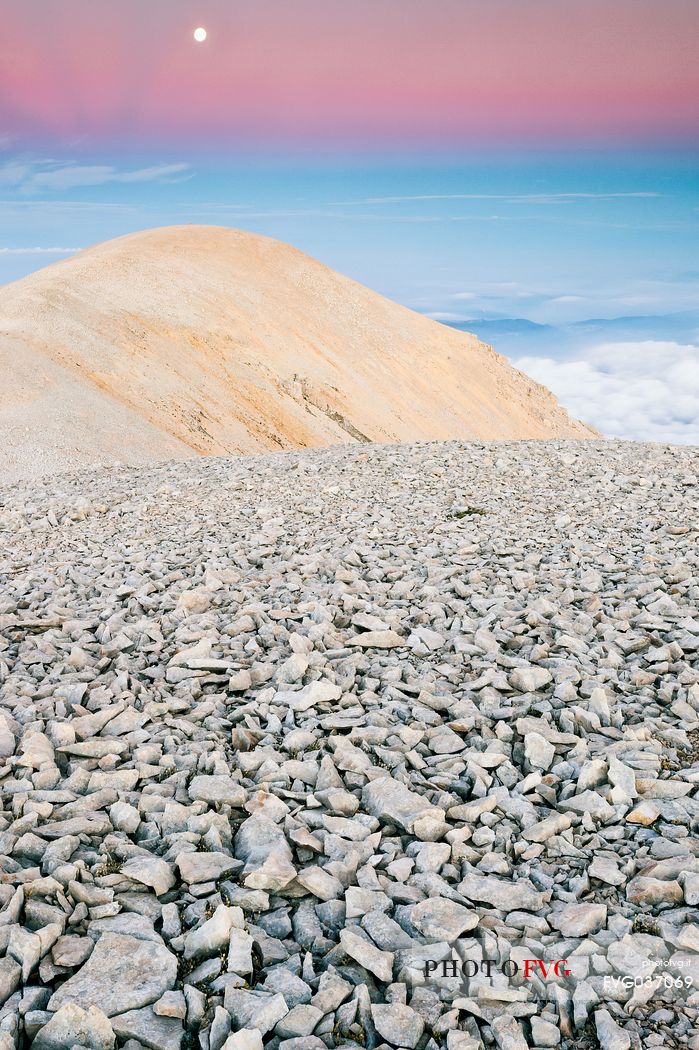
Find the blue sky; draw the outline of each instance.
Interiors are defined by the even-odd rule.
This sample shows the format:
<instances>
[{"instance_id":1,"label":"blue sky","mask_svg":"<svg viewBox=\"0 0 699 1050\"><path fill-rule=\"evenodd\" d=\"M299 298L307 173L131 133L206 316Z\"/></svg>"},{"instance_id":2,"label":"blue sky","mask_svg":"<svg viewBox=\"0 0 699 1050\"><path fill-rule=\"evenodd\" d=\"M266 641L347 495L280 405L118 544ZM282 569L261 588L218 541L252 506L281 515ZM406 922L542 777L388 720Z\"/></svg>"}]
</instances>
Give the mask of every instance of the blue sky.
<instances>
[{"instance_id":1,"label":"blue sky","mask_svg":"<svg viewBox=\"0 0 699 1050\"><path fill-rule=\"evenodd\" d=\"M699 307L699 264L695 258L699 229L699 183L695 157L690 154L611 154L455 156L427 163L419 157L394 158L379 163L339 157L229 161L225 164L175 155L156 165L137 157L115 163L104 157L50 159L6 151L0 166L0 280L9 281L61 257L50 248L72 249L148 226L194 221L239 226L285 240L404 304L442 318L519 317L553 324L592 317L671 312Z\"/></svg>"},{"instance_id":2,"label":"blue sky","mask_svg":"<svg viewBox=\"0 0 699 1050\"><path fill-rule=\"evenodd\" d=\"M146 227L190 222L238 226L287 241L380 292L434 318L472 330L553 391L567 408L609 436L699 444L699 186L695 156L687 151L538 153L504 152L446 155L437 160L413 155L370 160L331 152L322 158L242 155L224 162L180 152L153 161L148 155L55 154L50 157L6 147L0 165L0 282L14 280L83 246Z\"/></svg>"}]
</instances>

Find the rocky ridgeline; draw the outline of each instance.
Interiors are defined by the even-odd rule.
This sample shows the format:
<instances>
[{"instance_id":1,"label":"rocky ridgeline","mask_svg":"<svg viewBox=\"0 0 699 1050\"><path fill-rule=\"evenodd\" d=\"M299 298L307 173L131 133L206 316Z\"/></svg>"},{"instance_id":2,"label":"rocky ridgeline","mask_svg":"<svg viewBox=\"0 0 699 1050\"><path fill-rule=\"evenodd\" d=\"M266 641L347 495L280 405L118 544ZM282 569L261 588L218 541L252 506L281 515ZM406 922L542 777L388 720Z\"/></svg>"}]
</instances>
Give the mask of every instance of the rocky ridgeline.
<instances>
[{"instance_id":1,"label":"rocky ridgeline","mask_svg":"<svg viewBox=\"0 0 699 1050\"><path fill-rule=\"evenodd\" d=\"M5 489L0 496L0 871L0 1050L141 1047L156 1050L323 1050L337 1046L519 1050L524 1047L699 1048L699 797L699 550L697 544L697 451L613 443L446 444L362 446L245 459L199 460L145 470L118 469ZM567 960L565 980L523 979L524 960Z\"/></svg>"}]
</instances>

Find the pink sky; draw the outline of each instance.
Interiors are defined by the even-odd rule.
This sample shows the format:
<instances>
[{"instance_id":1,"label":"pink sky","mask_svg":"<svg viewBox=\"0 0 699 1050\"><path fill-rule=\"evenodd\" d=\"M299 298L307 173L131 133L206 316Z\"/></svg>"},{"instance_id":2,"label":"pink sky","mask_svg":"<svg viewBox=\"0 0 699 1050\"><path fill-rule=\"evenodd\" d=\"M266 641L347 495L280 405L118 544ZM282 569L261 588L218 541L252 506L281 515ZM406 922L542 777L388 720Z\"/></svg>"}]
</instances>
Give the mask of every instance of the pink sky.
<instances>
[{"instance_id":1,"label":"pink sky","mask_svg":"<svg viewBox=\"0 0 699 1050\"><path fill-rule=\"evenodd\" d=\"M665 139L694 142L699 130L699 14L696 0L200 0L122 0L118 2L25 0L11 4L4 0L0 54L0 133L34 144L49 141L167 143L193 138L224 146L243 137L265 141L346 139L373 142L400 142L532 139L537 141ZM198 24L208 28L208 42L195 45L191 33Z\"/></svg>"}]
</instances>

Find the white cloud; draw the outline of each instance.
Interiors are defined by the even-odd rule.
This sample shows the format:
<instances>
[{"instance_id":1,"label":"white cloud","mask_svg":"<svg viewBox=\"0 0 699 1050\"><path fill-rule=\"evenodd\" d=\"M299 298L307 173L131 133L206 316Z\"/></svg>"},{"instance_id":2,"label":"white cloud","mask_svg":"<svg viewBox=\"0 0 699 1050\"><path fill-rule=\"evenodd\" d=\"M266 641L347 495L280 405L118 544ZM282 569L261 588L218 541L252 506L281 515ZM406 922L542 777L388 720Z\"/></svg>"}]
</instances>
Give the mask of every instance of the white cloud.
<instances>
[{"instance_id":1,"label":"white cloud","mask_svg":"<svg viewBox=\"0 0 699 1050\"><path fill-rule=\"evenodd\" d=\"M181 176L190 169L188 165L179 163L154 166L146 168L122 172L111 166L103 165L71 165L34 173L29 180L21 185L23 192L30 193L48 190L65 190L79 187L103 185L110 183L141 183L155 181L171 180L177 176Z\"/></svg>"},{"instance_id":2,"label":"white cloud","mask_svg":"<svg viewBox=\"0 0 699 1050\"><path fill-rule=\"evenodd\" d=\"M183 163L164 164L126 171L122 171L110 165L88 165L59 163L54 161L25 159L10 160L0 167L0 186L8 187L26 195L43 192L62 191L78 188L118 183L140 183L156 181L179 181L190 172L189 164Z\"/></svg>"},{"instance_id":3,"label":"white cloud","mask_svg":"<svg viewBox=\"0 0 699 1050\"><path fill-rule=\"evenodd\" d=\"M445 323L450 322L460 322L466 319L462 315L444 311L434 311L432 312L427 312L423 315L431 319Z\"/></svg>"},{"instance_id":4,"label":"white cloud","mask_svg":"<svg viewBox=\"0 0 699 1050\"><path fill-rule=\"evenodd\" d=\"M699 346L667 342L644 341L636 343L611 343L595 347L576 360L558 360L551 358L529 356L513 361L516 366L551 389L565 407L575 416L595 426L606 436L637 440L699 445Z\"/></svg>"},{"instance_id":5,"label":"white cloud","mask_svg":"<svg viewBox=\"0 0 699 1050\"><path fill-rule=\"evenodd\" d=\"M0 246L0 255L41 255L46 254L50 255L73 254L83 249L72 247L5 247Z\"/></svg>"}]
</instances>

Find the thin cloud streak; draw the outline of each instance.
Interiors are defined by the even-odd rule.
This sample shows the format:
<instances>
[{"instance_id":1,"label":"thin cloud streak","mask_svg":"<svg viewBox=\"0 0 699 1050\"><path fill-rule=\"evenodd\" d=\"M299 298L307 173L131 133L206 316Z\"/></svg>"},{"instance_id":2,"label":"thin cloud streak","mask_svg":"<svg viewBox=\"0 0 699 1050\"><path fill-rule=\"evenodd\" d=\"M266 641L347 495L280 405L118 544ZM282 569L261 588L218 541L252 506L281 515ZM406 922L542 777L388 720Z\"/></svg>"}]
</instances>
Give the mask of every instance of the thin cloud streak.
<instances>
[{"instance_id":1,"label":"thin cloud streak","mask_svg":"<svg viewBox=\"0 0 699 1050\"><path fill-rule=\"evenodd\" d=\"M0 255L64 255L73 254L82 250L80 247L4 247L0 246Z\"/></svg>"},{"instance_id":2,"label":"thin cloud streak","mask_svg":"<svg viewBox=\"0 0 699 1050\"><path fill-rule=\"evenodd\" d=\"M642 191L597 193L571 192L540 194L481 194L475 193L411 195L378 197L359 199L352 201L330 202L334 205L343 206L351 204L360 205L440 201L475 200L494 200L512 203L556 204L579 200L600 201L629 198L633 199L656 198L661 197L662 193Z\"/></svg>"},{"instance_id":3,"label":"thin cloud streak","mask_svg":"<svg viewBox=\"0 0 699 1050\"><path fill-rule=\"evenodd\" d=\"M43 192L64 191L78 188L103 186L109 184L139 184L151 182L165 182L182 181L192 176L190 165L185 163L172 163L156 165L124 172L111 165L84 165L32 159L27 161L21 158L9 161L0 167L0 184L25 196Z\"/></svg>"},{"instance_id":4,"label":"thin cloud streak","mask_svg":"<svg viewBox=\"0 0 699 1050\"><path fill-rule=\"evenodd\" d=\"M52 210L139 211L143 208L139 205L113 202L91 201L72 201L61 199L33 198L29 199L0 199L0 207L8 209L19 209L24 212L41 209Z\"/></svg>"}]
</instances>

